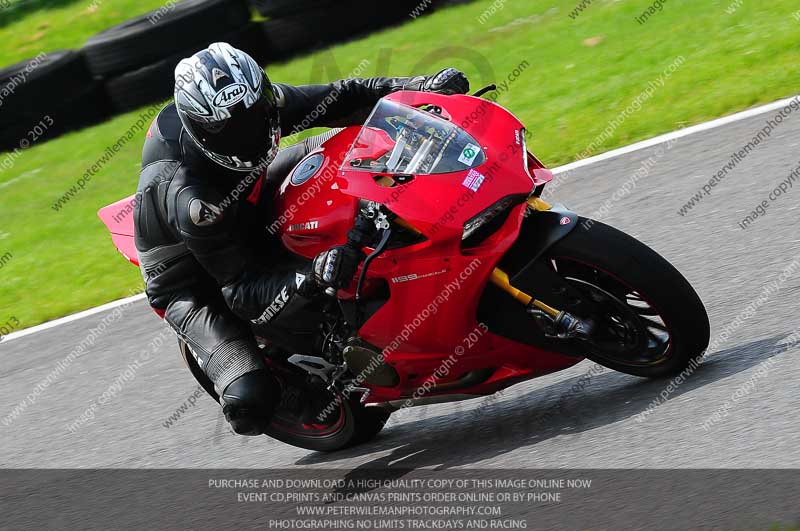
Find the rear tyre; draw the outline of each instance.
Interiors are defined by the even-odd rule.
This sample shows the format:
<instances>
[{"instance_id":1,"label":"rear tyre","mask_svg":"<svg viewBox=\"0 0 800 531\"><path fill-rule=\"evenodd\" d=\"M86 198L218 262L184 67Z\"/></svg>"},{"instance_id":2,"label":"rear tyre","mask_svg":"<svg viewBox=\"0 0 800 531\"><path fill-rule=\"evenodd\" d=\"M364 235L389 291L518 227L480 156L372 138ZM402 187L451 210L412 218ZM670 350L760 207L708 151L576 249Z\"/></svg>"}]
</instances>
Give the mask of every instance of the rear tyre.
<instances>
[{"instance_id":1,"label":"rear tyre","mask_svg":"<svg viewBox=\"0 0 800 531\"><path fill-rule=\"evenodd\" d=\"M286 418L282 417L275 420L267 431L266 435L296 447L315 451L330 452L344 449L370 441L382 430L389 416L387 411L379 407L365 407L351 400L342 403L340 422L336 429L326 432L315 426L304 425L295 419L291 419L287 426Z\"/></svg>"},{"instance_id":2,"label":"rear tyre","mask_svg":"<svg viewBox=\"0 0 800 531\"><path fill-rule=\"evenodd\" d=\"M337 398L321 386L308 383L307 375L291 368L273 364L276 374L282 385L282 397L266 435L293 446L315 451L328 452L339 450L369 441L377 435L385 425L390 413L380 407L364 407L357 397ZM316 402L328 408L324 422L319 423L304 417L297 406L297 402L308 401L312 394Z\"/></svg>"},{"instance_id":3,"label":"rear tyre","mask_svg":"<svg viewBox=\"0 0 800 531\"><path fill-rule=\"evenodd\" d=\"M390 415L389 411L379 407L364 407L355 396L342 400L337 400L322 387L308 385L306 373L273 362L272 367L283 388L281 402L276 409L272 423L266 435L291 445L309 450L327 452L335 451L367 442L372 439L382 430ZM301 418L302 402L308 400L309 393L316 393L317 400L324 404L333 404L332 413L326 418L324 423L315 424ZM214 388L213 384L199 367L186 342L179 340L181 356L189 369L206 392L219 403L219 397Z\"/></svg>"},{"instance_id":4,"label":"rear tyre","mask_svg":"<svg viewBox=\"0 0 800 531\"><path fill-rule=\"evenodd\" d=\"M622 232L599 222L581 218L579 226L547 250L544 260L596 309L594 315L582 315L576 312L579 317L594 320L596 329L590 340L577 341L586 357L612 370L643 377L663 377L675 375L688 367L693 360L701 358L709 341L709 320L703 304L692 286L668 261L644 244Z\"/></svg>"}]
</instances>

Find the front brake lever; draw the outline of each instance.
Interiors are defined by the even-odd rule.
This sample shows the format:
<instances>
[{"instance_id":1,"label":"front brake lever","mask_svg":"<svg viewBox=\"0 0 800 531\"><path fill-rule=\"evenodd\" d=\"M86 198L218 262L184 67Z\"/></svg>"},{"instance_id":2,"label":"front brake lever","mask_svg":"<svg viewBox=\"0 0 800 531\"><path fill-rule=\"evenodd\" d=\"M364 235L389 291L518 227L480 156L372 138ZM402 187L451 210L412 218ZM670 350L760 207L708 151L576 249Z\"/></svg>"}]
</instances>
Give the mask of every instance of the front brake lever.
<instances>
[{"instance_id":1,"label":"front brake lever","mask_svg":"<svg viewBox=\"0 0 800 531\"><path fill-rule=\"evenodd\" d=\"M366 273L369 267L370 263L384 251L387 245L391 235L391 228L385 228L382 233L381 238L378 244L370 255L366 258L358 279L355 295L355 300L359 302L360 296L361 288L365 279Z\"/></svg>"},{"instance_id":2,"label":"front brake lever","mask_svg":"<svg viewBox=\"0 0 800 531\"><path fill-rule=\"evenodd\" d=\"M361 295L361 291L367 272L372 261L385 251L391 236L391 229L387 228L382 230L381 238L374 250L365 259L357 282L354 300L354 321L353 325L356 330L361 327L361 313L360 309Z\"/></svg>"}]
</instances>

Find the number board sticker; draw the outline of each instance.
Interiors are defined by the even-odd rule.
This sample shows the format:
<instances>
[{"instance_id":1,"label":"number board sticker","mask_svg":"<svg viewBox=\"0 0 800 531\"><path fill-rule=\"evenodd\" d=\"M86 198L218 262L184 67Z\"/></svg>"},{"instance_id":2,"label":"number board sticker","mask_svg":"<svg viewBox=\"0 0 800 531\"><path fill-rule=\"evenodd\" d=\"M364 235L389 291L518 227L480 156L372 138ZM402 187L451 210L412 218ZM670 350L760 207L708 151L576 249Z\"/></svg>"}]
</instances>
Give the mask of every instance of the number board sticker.
<instances>
[{"instance_id":1,"label":"number board sticker","mask_svg":"<svg viewBox=\"0 0 800 531\"><path fill-rule=\"evenodd\" d=\"M463 149L461 154L458 159L458 161L468 166L471 166L480 153L480 148L474 144L468 143Z\"/></svg>"}]
</instances>

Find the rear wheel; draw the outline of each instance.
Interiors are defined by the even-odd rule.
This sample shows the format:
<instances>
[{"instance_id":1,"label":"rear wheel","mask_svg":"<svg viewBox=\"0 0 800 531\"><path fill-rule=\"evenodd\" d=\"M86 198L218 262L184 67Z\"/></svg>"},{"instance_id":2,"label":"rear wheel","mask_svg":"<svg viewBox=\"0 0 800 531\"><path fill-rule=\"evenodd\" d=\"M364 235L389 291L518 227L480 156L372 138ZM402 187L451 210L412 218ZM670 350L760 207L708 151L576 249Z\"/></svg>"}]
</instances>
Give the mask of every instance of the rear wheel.
<instances>
[{"instance_id":1,"label":"rear wheel","mask_svg":"<svg viewBox=\"0 0 800 531\"><path fill-rule=\"evenodd\" d=\"M270 427L265 435L297 447L318 451L335 451L369 441L381 431L388 419L390 412L380 407L366 407L355 397L337 399L321 385L311 382L307 374L294 367L272 362L273 373L282 385L281 402L277 407ZM208 394L218 402L219 398L212 383L198 365L187 343L179 339L181 355L189 369ZM311 402L318 404L319 414L325 412L321 421L309 415L307 406Z\"/></svg>"},{"instance_id":2,"label":"rear wheel","mask_svg":"<svg viewBox=\"0 0 800 531\"><path fill-rule=\"evenodd\" d=\"M379 433L388 419L390 413L381 407L364 407L357 397L336 397L321 385L310 382L306 374L300 372L292 367L275 366L275 373L283 386L281 402L277 408L272 423L266 434L290 445L311 450L328 452L342 449L369 441ZM313 407L308 408L310 402Z\"/></svg>"}]
</instances>

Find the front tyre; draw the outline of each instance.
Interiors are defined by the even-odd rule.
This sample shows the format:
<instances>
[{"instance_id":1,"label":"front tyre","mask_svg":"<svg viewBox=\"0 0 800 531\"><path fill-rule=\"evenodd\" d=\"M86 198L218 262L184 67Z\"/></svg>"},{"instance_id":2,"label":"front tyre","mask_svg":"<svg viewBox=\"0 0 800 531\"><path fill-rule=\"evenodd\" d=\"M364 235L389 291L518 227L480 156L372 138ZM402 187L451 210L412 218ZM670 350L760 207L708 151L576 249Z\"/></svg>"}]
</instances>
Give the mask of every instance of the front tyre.
<instances>
[{"instance_id":1,"label":"front tyre","mask_svg":"<svg viewBox=\"0 0 800 531\"><path fill-rule=\"evenodd\" d=\"M666 260L646 245L618 230L597 221L581 218L577 227L547 250L543 259L585 299L593 310L591 315L575 314L594 323L591 337L577 343L587 358L616 371L643 377L667 377L681 372L702 355L709 342L709 321L703 303L687 280Z\"/></svg>"}]
</instances>

